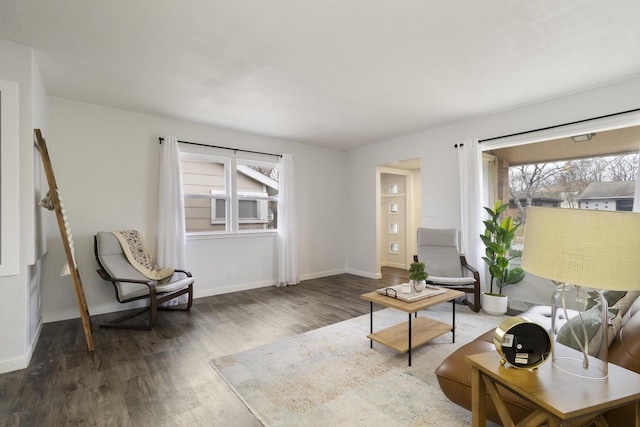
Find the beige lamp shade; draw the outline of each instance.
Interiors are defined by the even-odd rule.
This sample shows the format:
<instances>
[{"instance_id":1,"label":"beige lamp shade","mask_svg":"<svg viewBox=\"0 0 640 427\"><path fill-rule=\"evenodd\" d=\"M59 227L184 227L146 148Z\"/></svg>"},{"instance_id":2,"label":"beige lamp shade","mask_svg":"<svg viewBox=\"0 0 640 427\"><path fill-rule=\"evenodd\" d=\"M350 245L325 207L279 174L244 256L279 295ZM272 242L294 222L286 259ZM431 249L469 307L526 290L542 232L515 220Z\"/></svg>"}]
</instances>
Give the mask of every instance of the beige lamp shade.
<instances>
[{"instance_id":1,"label":"beige lamp shade","mask_svg":"<svg viewBox=\"0 0 640 427\"><path fill-rule=\"evenodd\" d=\"M527 213L524 245L522 259L522 268L529 273L559 282L592 288L618 290L640 290L640 213L578 209L528 207Z\"/></svg>"}]
</instances>

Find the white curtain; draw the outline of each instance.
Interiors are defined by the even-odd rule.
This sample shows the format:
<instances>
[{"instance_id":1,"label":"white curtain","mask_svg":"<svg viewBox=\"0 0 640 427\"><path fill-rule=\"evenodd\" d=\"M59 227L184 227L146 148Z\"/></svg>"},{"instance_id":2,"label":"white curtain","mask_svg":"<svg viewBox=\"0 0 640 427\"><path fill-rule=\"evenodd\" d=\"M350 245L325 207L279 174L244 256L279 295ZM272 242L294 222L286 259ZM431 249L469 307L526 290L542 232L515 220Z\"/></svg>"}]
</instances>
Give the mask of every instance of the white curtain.
<instances>
[{"instance_id":1,"label":"white curtain","mask_svg":"<svg viewBox=\"0 0 640 427\"><path fill-rule=\"evenodd\" d=\"M182 178L180 163L180 154L177 139L172 136L167 136L161 145L158 204L158 229L157 258L156 262L159 266L186 269L186 240ZM166 305L175 305L188 302L188 295L183 295L170 301Z\"/></svg>"},{"instance_id":2,"label":"white curtain","mask_svg":"<svg viewBox=\"0 0 640 427\"><path fill-rule=\"evenodd\" d=\"M276 286L281 286L294 285L299 282L296 219L295 178L293 160L292 156L288 154L284 154L281 159L279 165L279 177L278 219L277 254L277 279Z\"/></svg>"},{"instance_id":3,"label":"white curtain","mask_svg":"<svg viewBox=\"0 0 640 427\"><path fill-rule=\"evenodd\" d=\"M482 256L484 252L482 242L479 237L483 230L482 223L483 214L482 175L482 153L477 140L470 140L458 145L459 180L460 184L461 230L462 238L461 247L469 264L477 268L482 279L486 277ZM482 288L486 288L486 283L482 283Z\"/></svg>"},{"instance_id":4,"label":"white curtain","mask_svg":"<svg viewBox=\"0 0 640 427\"><path fill-rule=\"evenodd\" d=\"M634 200L633 207L633 212L640 212L640 154L639 152L638 163L637 174L635 184Z\"/></svg>"}]
</instances>

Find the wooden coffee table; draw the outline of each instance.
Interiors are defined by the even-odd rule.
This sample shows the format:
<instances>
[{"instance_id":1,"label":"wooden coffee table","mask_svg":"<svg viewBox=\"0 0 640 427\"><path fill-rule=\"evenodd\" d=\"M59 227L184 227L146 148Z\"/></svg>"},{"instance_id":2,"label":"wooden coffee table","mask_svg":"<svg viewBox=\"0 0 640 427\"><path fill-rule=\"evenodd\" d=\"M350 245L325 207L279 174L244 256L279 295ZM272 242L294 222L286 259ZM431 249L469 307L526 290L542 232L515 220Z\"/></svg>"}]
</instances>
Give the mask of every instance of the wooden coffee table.
<instances>
[{"instance_id":1,"label":"wooden coffee table","mask_svg":"<svg viewBox=\"0 0 640 427\"><path fill-rule=\"evenodd\" d=\"M363 294L361 298L370 302L370 334L366 337L370 338L370 346L373 347L373 340L402 353L408 353L408 365L411 366L412 349L416 348L445 333L452 332L452 342L455 342L455 303L452 304L452 324L446 323L423 316L417 317L417 311L465 296L464 292L448 289L445 293L426 298L413 302L407 302L375 292ZM376 332L373 331L373 307L374 303L406 312L408 313L408 321ZM411 315L415 314L414 320Z\"/></svg>"}]
</instances>

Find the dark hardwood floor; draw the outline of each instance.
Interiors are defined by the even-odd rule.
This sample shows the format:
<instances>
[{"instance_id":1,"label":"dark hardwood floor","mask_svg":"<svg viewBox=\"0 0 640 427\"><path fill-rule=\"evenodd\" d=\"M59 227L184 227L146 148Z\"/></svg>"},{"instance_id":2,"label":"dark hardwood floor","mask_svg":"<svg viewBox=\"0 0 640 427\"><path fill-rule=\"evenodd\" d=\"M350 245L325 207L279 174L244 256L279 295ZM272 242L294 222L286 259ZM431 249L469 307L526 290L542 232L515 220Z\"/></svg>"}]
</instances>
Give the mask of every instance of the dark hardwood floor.
<instances>
[{"instance_id":1,"label":"dark hardwood floor","mask_svg":"<svg viewBox=\"0 0 640 427\"><path fill-rule=\"evenodd\" d=\"M191 312L159 312L158 327L151 331L131 331L99 328L99 324L115 315L92 316L95 352L87 353L80 319L45 324L29 367L20 371L0 375L0 426L260 426L259 422L246 408L209 364L209 360L368 313L370 304L360 299L359 295L387 284L396 284L408 280L407 271L385 268L381 282L347 274L305 281L296 286L283 288L271 287L196 299Z\"/></svg>"}]
</instances>

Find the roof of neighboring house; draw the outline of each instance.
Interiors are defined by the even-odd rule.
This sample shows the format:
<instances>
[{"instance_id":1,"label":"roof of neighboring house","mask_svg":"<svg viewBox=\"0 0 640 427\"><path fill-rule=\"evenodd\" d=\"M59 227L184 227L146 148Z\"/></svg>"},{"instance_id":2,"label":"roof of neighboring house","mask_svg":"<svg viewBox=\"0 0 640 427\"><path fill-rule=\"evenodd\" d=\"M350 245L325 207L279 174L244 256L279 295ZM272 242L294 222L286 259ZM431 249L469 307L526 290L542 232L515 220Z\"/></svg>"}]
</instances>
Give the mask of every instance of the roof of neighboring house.
<instances>
[{"instance_id":1,"label":"roof of neighboring house","mask_svg":"<svg viewBox=\"0 0 640 427\"><path fill-rule=\"evenodd\" d=\"M633 198L635 190L635 181L619 181L615 182L594 182L589 185L578 198L578 200L593 199L610 199Z\"/></svg>"},{"instance_id":2,"label":"roof of neighboring house","mask_svg":"<svg viewBox=\"0 0 640 427\"><path fill-rule=\"evenodd\" d=\"M532 200L541 201L557 202L561 202L564 200L561 198L553 197L546 194L540 193L535 193L532 198ZM526 200L526 192L522 191L517 191L519 192L515 192L515 194L521 201ZM514 201L514 197L510 197L510 202Z\"/></svg>"},{"instance_id":3,"label":"roof of neighboring house","mask_svg":"<svg viewBox=\"0 0 640 427\"><path fill-rule=\"evenodd\" d=\"M237 165L237 170L242 173L257 181L274 189L278 190L278 181L266 176L263 174L247 166L243 165Z\"/></svg>"}]
</instances>

